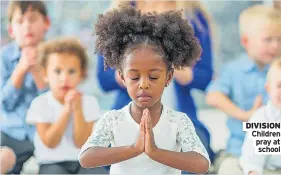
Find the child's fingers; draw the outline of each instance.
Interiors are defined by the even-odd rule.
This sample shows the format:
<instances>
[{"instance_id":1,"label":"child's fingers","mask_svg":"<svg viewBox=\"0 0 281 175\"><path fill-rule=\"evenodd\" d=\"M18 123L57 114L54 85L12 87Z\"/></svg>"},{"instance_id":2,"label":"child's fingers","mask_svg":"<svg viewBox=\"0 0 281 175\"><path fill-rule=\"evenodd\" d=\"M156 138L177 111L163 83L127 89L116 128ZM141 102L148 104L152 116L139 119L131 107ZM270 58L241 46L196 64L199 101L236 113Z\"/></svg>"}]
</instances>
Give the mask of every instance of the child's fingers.
<instances>
[{"instance_id":1,"label":"child's fingers","mask_svg":"<svg viewBox=\"0 0 281 175\"><path fill-rule=\"evenodd\" d=\"M150 128L149 117L150 116L146 115L146 130L149 131L150 131Z\"/></svg>"},{"instance_id":2,"label":"child's fingers","mask_svg":"<svg viewBox=\"0 0 281 175\"><path fill-rule=\"evenodd\" d=\"M147 110L147 122L150 130L151 128L152 130L152 125L151 118L149 110Z\"/></svg>"},{"instance_id":3,"label":"child's fingers","mask_svg":"<svg viewBox=\"0 0 281 175\"><path fill-rule=\"evenodd\" d=\"M145 131L144 121L142 120L140 125L142 133L143 132Z\"/></svg>"}]
</instances>

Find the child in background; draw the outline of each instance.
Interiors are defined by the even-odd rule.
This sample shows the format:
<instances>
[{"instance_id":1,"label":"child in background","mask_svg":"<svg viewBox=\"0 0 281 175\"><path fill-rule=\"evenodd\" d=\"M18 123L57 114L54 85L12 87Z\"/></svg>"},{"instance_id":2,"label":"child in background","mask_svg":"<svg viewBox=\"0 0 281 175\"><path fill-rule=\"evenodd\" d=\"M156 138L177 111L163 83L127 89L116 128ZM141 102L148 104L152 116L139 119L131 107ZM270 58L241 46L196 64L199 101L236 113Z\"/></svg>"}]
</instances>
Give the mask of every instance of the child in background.
<instances>
[{"instance_id":1,"label":"child in background","mask_svg":"<svg viewBox=\"0 0 281 175\"><path fill-rule=\"evenodd\" d=\"M246 50L246 54L241 55L240 58L227 65L221 75L209 85L206 99L208 104L217 108L223 111L230 116L227 121L227 125L230 131L230 137L227 143L226 155L218 159L217 166L226 159L230 159L224 162L230 166L223 166L227 167L219 171L223 174L229 174L233 165L238 164L238 158L241 153L241 148L244 140L245 134L242 129L242 122L247 121L258 108L267 102L267 94L264 85L269 66L270 63L281 54L281 11L264 5L255 5L243 11L239 21L240 25L241 43Z\"/></svg>"},{"instance_id":2,"label":"child in background","mask_svg":"<svg viewBox=\"0 0 281 175\"><path fill-rule=\"evenodd\" d=\"M132 6L138 9L143 13L155 11L159 13L171 10L183 9L183 18L188 19L193 28L196 37L198 38L203 51L200 59L194 67L193 69L189 67L179 70L174 70L174 79L169 87L165 89L164 94L162 98L162 102L178 111L183 112L192 120L197 134L208 152L211 161L213 161L214 153L210 145L210 135L208 130L204 124L198 119L197 112L197 108L193 97L192 96L191 91L195 89L197 90L204 91L211 80L213 75L212 61L213 61L213 27L211 18L207 10L200 1L152 1L134 0L130 1L118 0L112 0L112 6L116 8L121 4L123 6ZM124 87L116 69L109 69L104 72L104 62L103 57L99 55L98 60L97 77L102 89L107 92L112 91L117 91L117 96L112 109L120 109L126 105L132 100Z\"/></svg>"},{"instance_id":3,"label":"child in background","mask_svg":"<svg viewBox=\"0 0 281 175\"><path fill-rule=\"evenodd\" d=\"M184 20L181 13L173 11L157 14L143 14L132 7L124 7L118 10L109 11L105 15L101 15L96 25L96 32L97 36L96 45L97 51L103 55L106 66L116 67L124 85L127 89L128 93L133 101L121 109L108 112L100 119L93 133L82 148L79 160L83 167L95 167L107 165L111 165L110 174L181 174L181 170L198 173L206 173L210 165L208 154L199 138L196 134L193 124L187 115L168 108L161 103L161 99L164 88L168 86L173 76L173 69L179 69L194 65L196 60L200 57L201 49L198 41L188 21ZM113 147L108 148L109 144Z\"/></svg>"},{"instance_id":4,"label":"child in background","mask_svg":"<svg viewBox=\"0 0 281 175\"><path fill-rule=\"evenodd\" d=\"M44 38L44 36L49 27L50 23L45 5L42 1L10 1L8 9L8 16L9 20L8 31L9 35L14 39L14 41L1 48L0 55L0 112L2 118L0 123L1 137L1 146L6 146L10 148L15 152L17 159L16 163L11 173L18 174L21 172L24 162L28 160L33 154L34 148L32 142L35 128L27 125L25 121L26 113L32 100L46 88L43 78L43 74L38 63L37 56L37 46Z\"/></svg>"},{"instance_id":5,"label":"child in background","mask_svg":"<svg viewBox=\"0 0 281 175\"><path fill-rule=\"evenodd\" d=\"M3 174L8 172L12 169L16 162L16 156L14 152L11 148L4 146L2 147L0 147L0 173Z\"/></svg>"},{"instance_id":6,"label":"child in background","mask_svg":"<svg viewBox=\"0 0 281 175\"><path fill-rule=\"evenodd\" d=\"M87 67L87 56L85 51L81 44L75 39L61 39L51 40L41 45L39 49L39 57L42 65L45 71L46 76L45 81L48 83L51 90L37 97L33 100L27 115L27 122L36 126L36 131L34 141L36 159L39 164L39 174L82 174L105 173L105 170L101 168L97 169L85 169L81 167L77 159L80 148L86 141L92 130L94 122L98 119L100 112L97 101L94 97L83 94L77 89L82 80L86 77Z\"/></svg>"},{"instance_id":7,"label":"child in background","mask_svg":"<svg viewBox=\"0 0 281 175\"><path fill-rule=\"evenodd\" d=\"M281 59L276 59L272 64L268 72L267 79L265 87L268 93L269 97L269 102L264 106L260 108L254 113L249 122L281 122L281 75ZM247 132L245 140L242 147L242 151L240 159L240 164L242 168L245 175L252 175L273 174L281 174L281 155L256 155L255 153L254 140L250 138ZM242 173L241 168L237 166L236 168L241 171L241 175ZM280 40L281 43L281 37Z\"/></svg>"}]
</instances>

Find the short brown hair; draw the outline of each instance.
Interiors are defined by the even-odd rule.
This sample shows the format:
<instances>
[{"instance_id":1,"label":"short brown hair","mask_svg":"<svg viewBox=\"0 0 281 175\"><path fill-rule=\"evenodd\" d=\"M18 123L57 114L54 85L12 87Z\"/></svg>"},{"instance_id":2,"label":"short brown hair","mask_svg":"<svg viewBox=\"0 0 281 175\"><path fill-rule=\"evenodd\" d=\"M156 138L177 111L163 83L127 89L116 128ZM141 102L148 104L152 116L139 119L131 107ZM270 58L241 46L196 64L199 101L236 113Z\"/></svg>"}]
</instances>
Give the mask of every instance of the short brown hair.
<instances>
[{"instance_id":1,"label":"short brown hair","mask_svg":"<svg viewBox=\"0 0 281 175\"><path fill-rule=\"evenodd\" d=\"M45 17L47 17L47 12L46 7L44 3L45 2L39 1L12 1L9 3L8 10L8 16L9 22L11 22L15 11L19 7L23 15L26 11L27 11L29 7L33 8L31 9L37 11Z\"/></svg>"},{"instance_id":2,"label":"short brown hair","mask_svg":"<svg viewBox=\"0 0 281 175\"><path fill-rule=\"evenodd\" d=\"M81 66L82 71L86 74L88 65L88 57L84 47L82 45L79 40L78 40L74 38L59 38L57 39L53 39L40 44L38 51L39 58L40 64L44 67L46 67L47 66L48 58L51 54L56 53L60 53L58 54L64 53L74 55L80 60Z\"/></svg>"}]
</instances>

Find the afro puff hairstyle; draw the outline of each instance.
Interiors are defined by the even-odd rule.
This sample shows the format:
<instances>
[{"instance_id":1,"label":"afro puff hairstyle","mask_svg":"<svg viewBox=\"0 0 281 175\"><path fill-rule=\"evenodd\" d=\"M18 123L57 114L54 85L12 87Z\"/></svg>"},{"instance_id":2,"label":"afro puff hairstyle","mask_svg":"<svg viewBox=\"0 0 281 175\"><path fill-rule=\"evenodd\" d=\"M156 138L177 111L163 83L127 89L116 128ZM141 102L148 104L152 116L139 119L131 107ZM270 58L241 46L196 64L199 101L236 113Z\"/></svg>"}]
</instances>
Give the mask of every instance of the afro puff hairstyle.
<instances>
[{"instance_id":1,"label":"afro puff hairstyle","mask_svg":"<svg viewBox=\"0 0 281 175\"><path fill-rule=\"evenodd\" d=\"M198 40L195 36L192 28L189 24L187 20L183 19L181 11L169 11L161 13L150 13L144 14L132 7L122 7L119 9L115 9L108 12L104 15L99 15L98 21L95 26L96 32L96 53L103 55L105 68L112 67L122 68L122 64L127 54L131 54L133 51L145 46L151 48L163 58L168 68L183 69L181 68L193 65L199 58L201 56L202 50Z\"/></svg>"}]
</instances>

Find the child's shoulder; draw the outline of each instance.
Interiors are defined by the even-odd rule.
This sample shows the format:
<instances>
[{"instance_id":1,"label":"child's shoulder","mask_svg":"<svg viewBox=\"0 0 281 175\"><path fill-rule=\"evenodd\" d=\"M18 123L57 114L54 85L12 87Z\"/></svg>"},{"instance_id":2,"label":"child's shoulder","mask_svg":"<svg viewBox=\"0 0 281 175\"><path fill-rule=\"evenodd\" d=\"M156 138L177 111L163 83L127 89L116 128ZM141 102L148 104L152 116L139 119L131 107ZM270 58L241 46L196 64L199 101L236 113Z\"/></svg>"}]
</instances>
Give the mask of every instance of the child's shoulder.
<instances>
[{"instance_id":1,"label":"child's shoulder","mask_svg":"<svg viewBox=\"0 0 281 175\"><path fill-rule=\"evenodd\" d=\"M110 110L104 113L102 117L103 118L106 120L111 121L119 121L125 118L124 117L124 116L129 115L131 114L127 114L129 110L128 108L128 104L127 106L125 106L122 108L117 110L115 109Z\"/></svg>"},{"instance_id":2,"label":"child's shoulder","mask_svg":"<svg viewBox=\"0 0 281 175\"><path fill-rule=\"evenodd\" d=\"M91 103L91 105L95 105L99 102L98 101L95 96L94 96L87 94L83 94L82 98L85 103Z\"/></svg>"},{"instance_id":3,"label":"child's shoulder","mask_svg":"<svg viewBox=\"0 0 281 175\"><path fill-rule=\"evenodd\" d=\"M4 54L9 54L10 56L11 52L15 52L17 51L18 53L19 49L18 45L14 42L11 42L7 44L2 47L1 47L0 51L1 55L1 60L3 55L4 56L6 55Z\"/></svg>"},{"instance_id":4,"label":"child's shoulder","mask_svg":"<svg viewBox=\"0 0 281 175\"><path fill-rule=\"evenodd\" d=\"M224 71L239 72L240 72L249 66L249 64L252 64L252 62L250 58L249 58L247 54L243 53L244 54L240 54L234 58L234 59L230 61L225 63L222 68Z\"/></svg>"},{"instance_id":5,"label":"child's shoulder","mask_svg":"<svg viewBox=\"0 0 281 175\"><path fill-rule=\"evenodd\" d=\"M185 113L174 110L167 107L166 108L166 115L169 121L173 123L181 124L186 123L190 123L191 121L189 117Z\"/></svg>"},{"instance_id":6,"label":"child's shoulder","mask_svg":"<svg viewBox=\"0 0 281 175\"><path fill-rule=\"evenodd\" d=\"M39 95L33 99L32 103L38 103L41 102L39 103L46 102L46 103L50 102L50 96L52 96L51 92L50 91L46 91L48 92L45 92Z\"/></svg>"}]
</instances>

